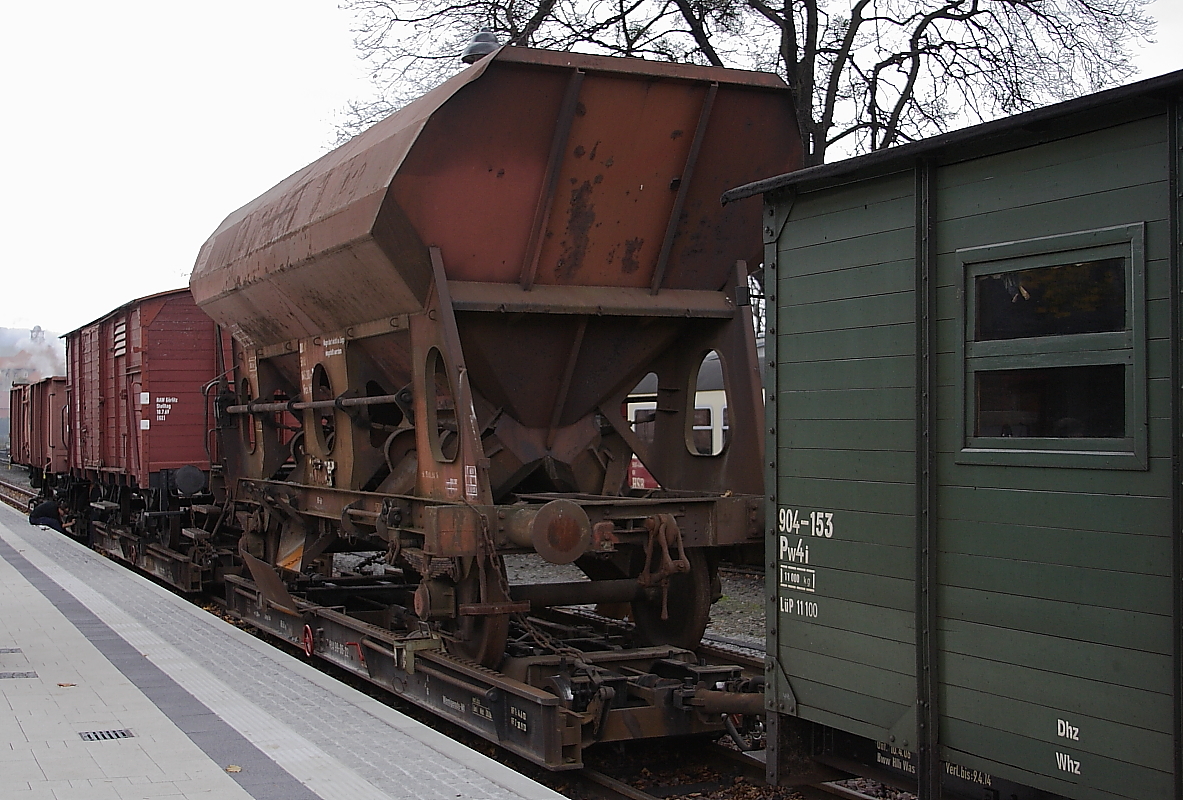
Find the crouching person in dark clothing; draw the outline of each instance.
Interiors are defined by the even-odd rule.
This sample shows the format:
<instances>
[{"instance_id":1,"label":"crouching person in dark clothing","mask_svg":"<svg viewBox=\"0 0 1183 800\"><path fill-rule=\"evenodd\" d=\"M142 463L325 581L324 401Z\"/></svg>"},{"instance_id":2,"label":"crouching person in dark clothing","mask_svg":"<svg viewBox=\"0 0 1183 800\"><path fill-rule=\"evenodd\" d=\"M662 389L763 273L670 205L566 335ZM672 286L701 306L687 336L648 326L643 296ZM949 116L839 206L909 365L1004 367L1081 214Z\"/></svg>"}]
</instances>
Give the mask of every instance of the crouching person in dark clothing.
<instances>
[{"instance_id":1,"label":"crouching person in dark clothing","mask_svg":"<svg viewBox=\"0 0 1183 800\"><path fill-rule=\"evenodd\" d=\"M61 504L53 500L47 500L34 507L29 515L29 524L34 525L43 525L65 534L62 521L62 513L65 504Z\"/></svg>"}]
</instances>

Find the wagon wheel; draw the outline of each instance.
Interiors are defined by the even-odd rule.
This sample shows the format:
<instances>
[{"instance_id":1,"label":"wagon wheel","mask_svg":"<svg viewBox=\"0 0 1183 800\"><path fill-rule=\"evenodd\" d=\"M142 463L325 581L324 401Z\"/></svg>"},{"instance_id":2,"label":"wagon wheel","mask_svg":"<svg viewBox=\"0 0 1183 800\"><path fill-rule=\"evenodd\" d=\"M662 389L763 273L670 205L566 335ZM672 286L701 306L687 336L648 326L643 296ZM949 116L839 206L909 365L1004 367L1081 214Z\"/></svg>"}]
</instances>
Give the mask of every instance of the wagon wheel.
<instances>
[{"instance_id":1,"label":"wagon wheel","mask_svg":"<svg viewBox=\"0 0 1183 800\"><path fill-rule=\"evenodd\" d=\"M712 586L715 571L701 548L687 548L686 553L690 566L689 572L671 575L666 606L668 619L662 619L662 593L659 587L647 591L642 599L633 600L628 616L635 622L638 644L644 646L668 645L691 650L700 643L708 622L713 593ZM627 575L615 563L588 557L581 558L576 564L591 580L609 580L638 577L644 565L644 552L637 548L631 558Z\"/></svg>"},{"instance_id":2,"label":"wagon wheel","mask_svg":"<svg viewBox=\"0 0 1183 800\"><path fill-rule=\"evenodd\" d=\"M667 619L662 619L663 603L661 589L646 593L645 599L634 601L632 605L632 615L641 642L648 645L668 645L685 649L692 649L699 645L709 620L712 592L713 571L702 548L687 548L686 553L691 568L688 572L675 574L669 578L668 599L666 605Z\"/></svg>"},{"instance_id":3,"label":"wagon wheel","mask_svg":"<svg viewBox=\"0 0 1183 800\"><path fill-rule=\"evenodd\" d=\"M449 626L455 638L446 640L447 651L479 663L486 667L495 668L503 657L508 637L510 616L506 614L493 615L462 615L451 621ZM489 596L483 601L492 603L507 602L509 598L503 587L508 586L504 565L498 558L496 567L486 562L486 579ZM466 575L456 586L456 606L481 603L480 572L475 563Z\"/></svg>"}]
</instances>

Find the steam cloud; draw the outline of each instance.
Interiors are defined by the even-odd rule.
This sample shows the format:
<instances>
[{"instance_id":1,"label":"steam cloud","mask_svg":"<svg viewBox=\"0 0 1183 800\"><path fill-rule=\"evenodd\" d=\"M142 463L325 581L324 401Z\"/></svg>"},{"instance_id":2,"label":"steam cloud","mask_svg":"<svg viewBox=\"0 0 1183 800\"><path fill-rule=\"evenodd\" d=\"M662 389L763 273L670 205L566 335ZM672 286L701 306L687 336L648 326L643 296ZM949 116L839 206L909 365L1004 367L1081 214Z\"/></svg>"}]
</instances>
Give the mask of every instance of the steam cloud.
<instances>
[{"instance_id":1,"label":"steam cloud","mask_svg":"<svg viewBox=\"0 0 1183 800\"><path fill-rule=\"evenodd\" d=\"M65 374L65 342L56 334L35 329L0 328L0 447L6 447L8 438L10 391L13 380L35 382L43 378Z\"/></svg>"}]
</instances>

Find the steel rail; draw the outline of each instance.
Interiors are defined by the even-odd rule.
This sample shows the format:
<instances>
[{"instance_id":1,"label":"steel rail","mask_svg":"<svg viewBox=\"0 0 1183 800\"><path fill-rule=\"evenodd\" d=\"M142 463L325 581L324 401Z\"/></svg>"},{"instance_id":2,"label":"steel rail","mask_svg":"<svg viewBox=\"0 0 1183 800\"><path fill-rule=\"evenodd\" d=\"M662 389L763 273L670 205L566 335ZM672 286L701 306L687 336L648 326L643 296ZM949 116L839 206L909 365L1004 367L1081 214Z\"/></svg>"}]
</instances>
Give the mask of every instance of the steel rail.
<instances>
[{"instance_id":1,"label":"steel rail","mask_svg":"<svg viewBox=\"0 0 1183 800\"><path fill-rule=\"evenodd\" d=\"M591 768L586 767L573 774L580 779L595 785L600 796L614 800L621 798L628 800L658 800L657 796L653 795Z\"/></svg>"},{"instance_id":2,"label":"steel rail","mask_svg":"<svg viewBox=\"0 0 1183 800\"><path fill-rule=\"evenodd\" d=\"M28 512L28 501L37 495L36 493L22 486L10 483L0 479L0 500L23 512Z\"/></svg>"},{"instance_id":3,"label":"steel rail","mask_svg":"<svg viewBox=\"0 0 1183 800\"><path fill-rule=\"evenodd\" d=\"M833 797L843 798L847 800L877 800L874 796L846 787L840 786L835 783L822 783L793 788L806 800L828 800Z\"/></svg>"}]
</instances>

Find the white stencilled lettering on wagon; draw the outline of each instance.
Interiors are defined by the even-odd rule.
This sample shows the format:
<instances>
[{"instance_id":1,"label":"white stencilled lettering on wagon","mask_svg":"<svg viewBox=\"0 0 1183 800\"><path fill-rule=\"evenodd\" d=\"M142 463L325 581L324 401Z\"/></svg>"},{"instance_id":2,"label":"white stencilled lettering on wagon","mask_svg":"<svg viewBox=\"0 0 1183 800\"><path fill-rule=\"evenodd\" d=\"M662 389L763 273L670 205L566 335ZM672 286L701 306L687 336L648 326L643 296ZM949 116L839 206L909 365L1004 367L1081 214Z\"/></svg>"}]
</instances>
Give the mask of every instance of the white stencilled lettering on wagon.
<instances>
[{"instance_id":1,"label":"white stencilled lettering on wagon","mask_svg":"<svg viewBox=\"0 0 1183 800\"><path fill-rule=\"evenodd\" d=\"M174 404L178 402L178 398L170 396L156 396L154 405L156 417L156 421L161 422L166 420L172 409Z\"/></svg>"},{"instance_id":2,"label":"white stencilled lettering on wagon","mask_svg":"<svg viewBox=\"0 0 1183 800\"><path fill-rule=\"evenodd\" d=\"M819 607L817 602L795 598L782 597L778 599L781 613L802 617L810 619L817 618L819 614Z\"/></svg>"},{"instance_id":3,"label":"white stencilled lettering on wagon","mask_svg":"<svg viewBox=\"0 0 1183 800\"><path fill-rule=\"evenodd\" d=\"M833 518L834 512L814 510L806 512L796 509L783 507L778 510L778 527L780 532L827 538L833 538L835 530Z\"/></svg>"},{"instance_id":4,"label":"white stencilled lettering on wagon","mask_svg":"<svg viewBox=\"0 0 1183 800\"><path fill-rule=\"evenodd\" d=\"M1056 760L1058 769L1073 775L1080 775L1081 762L1074 759L1066 753L1056 752Z\"/></svg>"},{"instance_id":5,"label":"white stencilled lettering on wagon","mask_svg":"<svg viewBox=\"0 0 1183 800\"><path fill-rule=\"evenodd\" d=\"M962 780L971 782L986 787L992 786L993 779L990 774L974 769L964 767L960 765L948 762L944 762L945 764L946 774Z\"/></svg>"},{"instance_id":6,"label":"white stencilled lettering on wagon","mask_svg":"<svg viewBox=\"0 0 1183 800\"><path fill-rule=\"evenodd\" d=\"M779 568L779 584L781 588L810 592L816 592L816 571L812 569L781 564Z\"/></svg>"},{"instance_id":7,"label":"white stencilled lettering on wagon","mask_svg":"<svg viewBox=\"0 0 1183 800\"><path fill-rule=\"evenodd\" d=\"M877 748L876 759L878 763L886 767L912 775L916 775L917 769L913 754L908 750L890 745L885 742L876 742Z\"/></svg>"},{"instance_id":8,"label":"white stencilled lettering on wagon","mask_svg":"<svg viewBox=\"0 0 1183 800\"><path fill-rule=\"evenodd\" d=\"M471 703L471 708L474 715L491 722L495 720L491 709L485 705L480 698L473 696Z\"/></svg>"},{"instance_id":9,"label":"white stencilled lettering on wagon","mask_svg":"<svg viewBox=\"0 0 1183 800\"><path fill-rule=\"evenodd\" d=\"M791 563L796 563L809 564L809 546L804 543L804 538L797 538L795 545L792 541L790 536L782 535L779 538L779 559Z\"/></svg>"},{"instance_id":10,"label":"white stencilled lettering on wagon","mask_svg":"<svg viewBox=\"0 0 1183 800\"><path fill-rule=\"evenodd\" d=\"M1057 719L1057 736L1075 741L1079 741L1080 728L1072 725L1068 721L1061 719Z\"/></svg>"}]
</instances>

